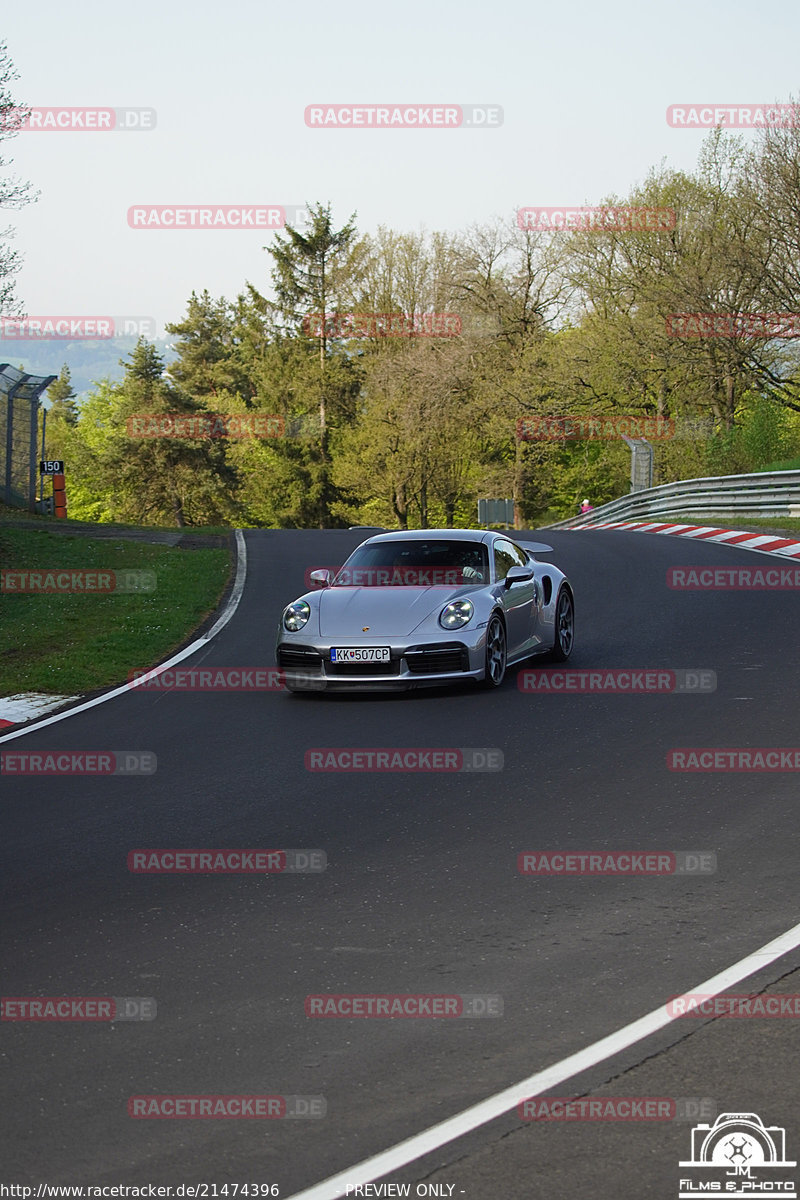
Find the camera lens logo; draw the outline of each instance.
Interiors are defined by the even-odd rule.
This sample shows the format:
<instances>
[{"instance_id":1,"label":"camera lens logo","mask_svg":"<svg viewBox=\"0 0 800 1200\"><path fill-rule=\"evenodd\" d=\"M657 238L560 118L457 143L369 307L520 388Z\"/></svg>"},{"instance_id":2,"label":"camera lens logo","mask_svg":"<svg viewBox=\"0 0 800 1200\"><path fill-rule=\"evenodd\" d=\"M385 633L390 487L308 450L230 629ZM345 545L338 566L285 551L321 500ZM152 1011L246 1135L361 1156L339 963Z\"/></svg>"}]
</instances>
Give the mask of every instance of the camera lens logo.
<instances>
[{"instance_id":1,"label":"camera lens logo","mask_svg":"<svg viewBox=\"0 0 800 1200\"><path fill-rule=\"evenodd\" d=\"M752 1157L752 1142L743 1137L738 1144L732 1136L725 1144L725 1156L733 1164L738 1158L742 1164L746 1164Z\"/></svg>"},{"instance_id":2,"label":"camera lens logo","mask_svg":"<svg viewBox=\"0 0 800 1200\"><path fill-rule=\"evenodd\" d=\"M797 1166L796 1161L787 1160L785 1148L785 1129L777 1126L765 1126L757 1113L722 1113L713 1124L699 1124L691 1130L691 1159L679 1162L683 1176L680 1180L679 1198L688 1198L714 1191L735 1197L752 1196L755 1191L770 1191L797 1200L796 1181L789 1177L789 1169Z\"/></svg>"}]
</instances>

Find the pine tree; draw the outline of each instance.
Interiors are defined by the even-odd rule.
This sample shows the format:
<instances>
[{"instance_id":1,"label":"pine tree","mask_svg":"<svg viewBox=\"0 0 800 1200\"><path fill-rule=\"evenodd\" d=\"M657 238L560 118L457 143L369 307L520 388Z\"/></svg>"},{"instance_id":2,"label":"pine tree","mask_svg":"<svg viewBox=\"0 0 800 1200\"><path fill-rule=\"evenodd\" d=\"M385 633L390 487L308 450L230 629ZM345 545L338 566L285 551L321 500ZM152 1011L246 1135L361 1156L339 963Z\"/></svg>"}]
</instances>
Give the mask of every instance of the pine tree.
<instances>
[{"instance_id":1,"label":"pine tree","mask_svg":"<svg viewBox=\"0 0 800 1200\"><path fill-rule=\"evenodd\" d=\"M247 370L243 369L237 350L236 328L238 313L222 296L215 301L205 289L199 296L193 291L187 305L187 311L184 320L165 325L167 332L178 337L176 346L177 360L170 364L168 372L170 379L193 398L213 408L220 393L224 392L239 395L248 403L252 400L254 389Z\"/></svg>"},{"instance_id":2,"label":"pine tree","mask_svg":"<svg viewBox=\"0 0 800 1200\"><path fill-rule=\"evenodd\" d=\"M306 350L313 353L314 333L318 342L318 378L319 437L316 449L306 446L304 455L311 480L309 489L316 512L315 524L323 529L332 523L332 507L341 497L332 481L329 424L330 409L336 405L336 386L331 377L325 315L338 309L345 297L353 293L355 212L344 227L336 232L333 227L330 205L316 204L308 207L311 226L306 235L287 225L285 238L276 237L274 246L268 248L275 264L272 275L279 311L293 333L300 338ZM319 316L320 329L309 328L309 318Z\"/></svg>"},{"instance_id":3,"label":"pine tree","mask_svg":"<svg viewBox=\"0 0 800 1200\"><path fill-rule=\"evenodd\" d=\"M62 418L68 425L73 426L77 425L80 411L76 399L76 393L72 387L70 369L65 362L58 378L47 390L47 396L51 403L48 415Z\"/></svg>"}]
</instances>

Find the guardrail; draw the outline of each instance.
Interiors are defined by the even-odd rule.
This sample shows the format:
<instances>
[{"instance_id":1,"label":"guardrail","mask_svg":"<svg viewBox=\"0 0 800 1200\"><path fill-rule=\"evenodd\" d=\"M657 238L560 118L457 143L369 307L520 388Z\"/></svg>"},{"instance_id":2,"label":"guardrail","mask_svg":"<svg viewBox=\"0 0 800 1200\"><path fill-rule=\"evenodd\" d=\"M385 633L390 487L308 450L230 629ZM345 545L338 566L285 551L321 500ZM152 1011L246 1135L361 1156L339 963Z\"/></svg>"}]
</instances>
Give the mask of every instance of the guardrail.
<instances>
[{"instance_id":1,"label":"guardrail","mask_svg":"<svg viewBox=\"0 0 800 1200\"><path fill-rule=\"evenodd\" d=\"M636 492L579 515L542 528L569 528L607 522L664 517L710 517L726 519L745 519L749 517L784 518L800 518L800 471L792 470L683 480Z\"/></svg>"}]
</instances>

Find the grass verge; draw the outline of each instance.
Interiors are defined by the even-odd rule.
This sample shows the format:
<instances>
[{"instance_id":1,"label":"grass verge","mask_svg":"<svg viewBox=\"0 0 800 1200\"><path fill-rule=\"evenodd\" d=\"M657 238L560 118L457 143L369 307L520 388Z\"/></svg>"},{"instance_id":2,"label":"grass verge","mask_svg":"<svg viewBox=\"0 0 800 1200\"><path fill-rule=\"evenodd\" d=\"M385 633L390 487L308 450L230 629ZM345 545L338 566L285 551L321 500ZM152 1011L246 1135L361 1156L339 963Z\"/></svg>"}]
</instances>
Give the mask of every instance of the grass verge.
<instances>
[{"instance_id":1,"label":"grass verge","mask_svg":"<svg viewBox=\"0 0 800 1200\"><path fill-rule=\"evenodd\" d=\"M28 691L72 695L126 681L131 670L153 666L186 641L217 606L231 572L230 552L224 548L183 549L135 541L73 537L28 529L0 528L0 567L4 570L56 569L107 570L133 569L155 571L157 588L151 593L111 594L1 594L0 599L0 697Z\"/></svg>"},{"instance_id":2,"label":"grass verge","mask_svg":"<svg viewBox=\"0 0 800 1200\"><path fill-rule=\"evenodd\" d=\"M740 520L736 518L726 518L704 515L700 517L693 517L683 514L672 517L660 515L649 519L655 521L671 521L738 530L745 532L751 531L768 533L773 532L778 536L784 534L791 537L795 533L800 532L800 518L756 518L747 517Z\"/></svg>"},{"instance_id":3,"label":"grass verge","mask_svg":"<svg viewBox=\"0 0 800 1200\"><path fill-rule=\"evenodd\" d=\"M762 468L758 468L759 472L795 471L800 469L800 456L780 462L774 463Z\"/></svg>"}]
</instances>

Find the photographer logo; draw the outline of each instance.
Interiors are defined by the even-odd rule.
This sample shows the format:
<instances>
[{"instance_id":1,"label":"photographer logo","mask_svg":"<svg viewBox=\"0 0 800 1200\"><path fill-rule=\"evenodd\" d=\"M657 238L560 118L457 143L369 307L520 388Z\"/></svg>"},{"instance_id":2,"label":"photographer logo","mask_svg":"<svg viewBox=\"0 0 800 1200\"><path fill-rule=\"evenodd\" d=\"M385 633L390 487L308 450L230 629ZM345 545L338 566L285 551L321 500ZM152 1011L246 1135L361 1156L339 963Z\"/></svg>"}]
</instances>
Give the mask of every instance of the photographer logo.
<instances>
[{"instance_id":1,"label":"photographer logo","mask_svg":"<svg viewBox=\"0 0 800 1200\"><path fill-rule=\"evenodd\" d=\"M797 1200L796 1183L788 1169L798 1166L796 1161L787 1160L785 1149L785 1130L777 1126L765 1126L757 1113L722 1113L712 1125L702 1123L693 1127L691 1134L691 1159L678 1163L682 1169L679 1194L680 1199L716 1193L731 1197L744 1197L766 1192Z\"/></svg>"}]
</instances>

